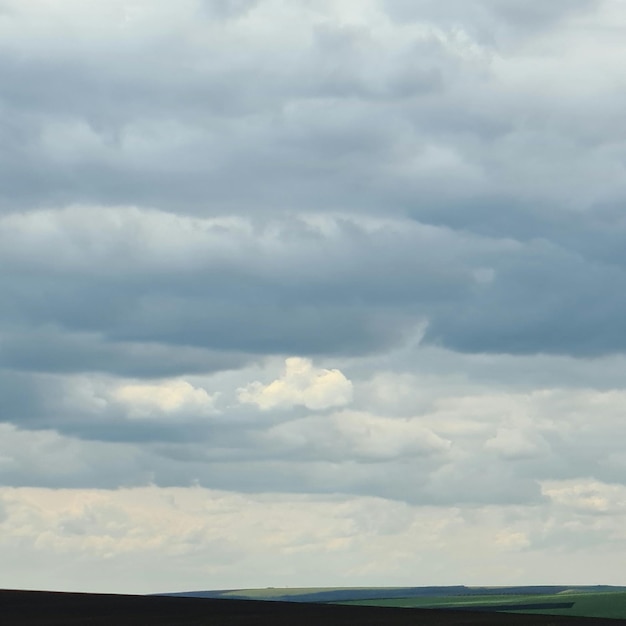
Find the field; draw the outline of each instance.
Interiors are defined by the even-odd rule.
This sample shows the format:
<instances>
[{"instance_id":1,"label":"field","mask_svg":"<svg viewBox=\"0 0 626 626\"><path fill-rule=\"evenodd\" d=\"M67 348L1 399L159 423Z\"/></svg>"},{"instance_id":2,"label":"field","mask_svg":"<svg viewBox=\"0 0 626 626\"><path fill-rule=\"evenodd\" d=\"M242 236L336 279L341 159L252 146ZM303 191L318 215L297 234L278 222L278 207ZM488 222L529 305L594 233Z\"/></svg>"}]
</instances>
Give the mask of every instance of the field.
<instances>
[{"instance_id":1,"label":"field","mask_svg":"<svg viewBox=\"0 0 626 626\"><path fill-rule=\"evenodd\" d=\"M542 615L504 614L491 612L392 608L376 606L349 606L336 604L222 599L58 593L44 592L0 591L0 623L9 626L132 626L292 626L296 623L300 626L424 626L476 626L483 625L542 626L579 625L592 624L612 626L626 621Z\"/></svg>"},{"instance_id":2,"label":"field","mask_svg":"<svg viewBox=\"0 0 626 626\"><path fill-rule=\"evenodd\" d=\"M504 595L491 595L474 597L456 596L437 598L416 598L365 600L348 601L347 604L359 605L428 608L436 608L510 611L537 614L543 614L616 618L626 619L626 592L607 592L569 592L552 594Z\"/></svg>"},{"instance_id":3,"label":"field","mask_svg":"<svg viewBox=\"0 0 626 626\"><path fill-rule=\"evenodd\" d=\"M426 609L451 609L468 611L519 613L621 619L626 619L626 588L601 586L591 587L546 586L520 587L483 588L457 586L451 587L332 588L273 588L198 592L180 595L213 598L250 599L366 606Z\"/></svg>"}]
</instances>

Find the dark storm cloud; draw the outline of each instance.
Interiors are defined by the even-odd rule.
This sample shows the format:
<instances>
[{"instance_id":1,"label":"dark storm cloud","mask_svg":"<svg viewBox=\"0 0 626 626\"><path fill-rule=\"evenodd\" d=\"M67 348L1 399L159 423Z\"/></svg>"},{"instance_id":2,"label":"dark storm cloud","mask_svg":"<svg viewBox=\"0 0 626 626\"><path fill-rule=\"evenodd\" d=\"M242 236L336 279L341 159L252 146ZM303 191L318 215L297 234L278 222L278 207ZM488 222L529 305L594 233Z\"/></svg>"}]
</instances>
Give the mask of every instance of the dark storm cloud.
<instances>
[{"instance_id":1,"label":"dark storm cloud","mask_svg":"<svg viewBox=\"0 0 626 626\"><path fill-rule=\"evenodd\" d=\"M543 240L531 241L520 253L498 259L493 282L486 289L480 289L457 310L450 308L431 318L431 324L427 330L426 341L434 341L461 351L527 354L547 353L589 356L624 352L626 345L622 338L626 329L623 313L626 301L623 295L626 284L626 272L621 264L616 266L599 261L585 260L578 254L554 246Z\"/></svg>"},{"instance_id":2,"label":"dark storm cloud","mask_svg":"<svg viewBox=\"0 0 626 626\"><path fill-rule=\"evenodd\" d=\"M463 248L470 259L478 244L440 229L380 223L369 228L347 219L327 219L322 230L299 220L273 221L249 230L250 222L240 221L233 227L210 222L172 221L167 215L135 213L132 219L121 209L102 220L98 212L79 208L63 214L30 214L14 220L6 220L3 288L8 296L0 306L7 328L2 357L5 366L35 369L113 371L115 358L119 360L118 373L172 371L176 366L196 372L206 358L206 371L236 363L226 353L357 354L377 350L399 341L418 324L435 303L455 302L472 288L472 271L453 259ZM158 363L158 345L196 347L196 352L173 351L171 359ZM219 352L215 357L203 356L202 349Z\"/></svg>"},{"instance_id":3,"label":"dark storm cloud","mask_svg":"<svg viewBox=\"0 0 626 626\"><path fill-rule=\"evenodd\" d=\"M67 332L49 324L40 327L12 328L0 342L0 367L19 371L52 372L71 374L83 372L101 372L130 377L148 378L174 376L183 373L203 373L240 367L247 359L246 355L220 352L183 346L168 347L158 343L112 341L96 333Z\"/></svg>"},{"instance_id":4,"label":"dark storm cloud","mask_svg":"<svg viewBox=\"0 0 626 626\"><path fill-rule=\"evenodd\" d=\"M215 221L173 220L165 213L112 210L105 219L95 209L77 208L64 212L32 213L17 219L5 219L2 288L6 296L0 306L5 325L0 356L4 367L59 372L97 371L142 376L214 371L241 365L251 354L354 355L383 351L406 340L420 325L427 324L425 340L464 352L547 353L592 356L624 352L623 296L626 278L622 264L603 260L598 244L583 257L584 239L571 234L570 249L542 239L517 240L473 235L445 228L398 221L361 222L351 219L325 217L322 226L292 218L261 223L242 220L224 226ZM609 239L616 243L615 232L604 229Z\"/></svg>"}]
</instances>

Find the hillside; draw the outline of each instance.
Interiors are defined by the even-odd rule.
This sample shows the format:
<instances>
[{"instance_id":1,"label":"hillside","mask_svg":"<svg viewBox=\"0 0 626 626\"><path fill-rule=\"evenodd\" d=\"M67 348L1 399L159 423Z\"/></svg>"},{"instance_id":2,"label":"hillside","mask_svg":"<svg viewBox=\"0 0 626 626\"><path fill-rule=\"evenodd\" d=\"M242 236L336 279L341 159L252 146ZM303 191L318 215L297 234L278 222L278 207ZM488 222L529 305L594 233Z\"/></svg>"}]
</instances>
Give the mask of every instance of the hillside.
<instances>
[{"instance_id":1,"label":"hillside","mask_svg":"<svg viewBox=\"0 0 626 626\"><path fill-rule=\"evenodd\" d=\"M618 624L626 621L547 616L507 615L492 613L395 608L238 600L143 596L59 593L28 591L0 591L0 614L3 624L14 626L101 626L114 624L118 626L193 626L270 626L312 625L341 626L443 626L512 624L518 626L572 624Z\"/></svg>"}]
</instances>

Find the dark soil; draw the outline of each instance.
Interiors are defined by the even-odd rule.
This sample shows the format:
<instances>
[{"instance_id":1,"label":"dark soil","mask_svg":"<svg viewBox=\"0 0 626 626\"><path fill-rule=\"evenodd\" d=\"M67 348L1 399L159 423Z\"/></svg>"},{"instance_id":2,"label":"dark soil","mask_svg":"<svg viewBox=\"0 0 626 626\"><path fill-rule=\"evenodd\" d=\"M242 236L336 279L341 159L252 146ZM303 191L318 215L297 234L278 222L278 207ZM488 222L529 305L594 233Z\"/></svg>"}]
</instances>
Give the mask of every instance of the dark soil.
<instances>
[{"instance_id":1,"label":"dark soil","mask_svg":"<svg viewBox=\"0 0 626 626\"><path fill-rule=\"evenodd\" d=\"M286 626L402 626L407 625L420 626L492 625L501 624L543 626L598 624L613 625L626 624L626 620L614 620L538 615L503 614L441 610L434 610L332 605L243 600L207 599L170 597L64 593L25 591L0 591L0 626L79 626L97 625L186 626L236 626L249 625Z\"/></svg>"}]
</instances>

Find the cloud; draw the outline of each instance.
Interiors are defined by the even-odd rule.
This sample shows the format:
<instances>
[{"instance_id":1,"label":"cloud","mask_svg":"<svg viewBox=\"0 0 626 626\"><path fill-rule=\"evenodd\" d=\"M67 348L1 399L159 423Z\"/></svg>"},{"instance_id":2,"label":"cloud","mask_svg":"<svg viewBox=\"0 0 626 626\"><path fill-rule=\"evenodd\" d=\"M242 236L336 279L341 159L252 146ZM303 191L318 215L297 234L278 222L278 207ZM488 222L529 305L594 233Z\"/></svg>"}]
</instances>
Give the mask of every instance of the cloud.
<instances>
[{"instance_id":1,"label":"cloud","mask_svg":"<svg viewBox=\"0 0 626 626\"><path fill-rule=\"evenodd\" d=\"M0 307L0 332L4 324L2 360L9 366L61 369L98 369L126 374L141 370L182 375L200 369L205 358L207 371L250 359L249 354L353 354L379 352L403 342L419 328L425 328L422 341L469 353L564 354L591 356L623 352L622 291L610 288L626 279L621 264L544 240L516 241L398 219L330 215L266 218L190 218L152 209L76 207L0 217L1 260L7 269L0 283L8 298ZM610 230L612 219L598 226L603 233ZM161 351L167 358L153 359L148 355Z\"/></svg>"},{"instance_id":2,"label":"cloud","mask_svg":"<svg viewBox=\"0 0 626 626\"><path fill-rule=\"evenodd\" d=\"M242 403L256 404L260 409L265 410L276 408L289 408L295 406L303 406L312 410L321 410L348 404L352 401L352 383L337 369L330 370L324 369L316 370L310 360L297 357L291 357L286 360L284 373L280 378L266 385L256 381L239 390L239 398Z\"/></svg>"},{"instance_id":3,"label":"cloud","mask_svg":"<svg viewBox=\"0 0 626 626\"><path fill-rule=\"evenodd\" d=\"M20 492L4 492L0 560L23 565L23 580L47 586L39 574L62 552L77 569L65 579L83 585L93 575L103 587L141 570L155 573L151 585L239 585L236 572L251 571L249 583L263 585L274 548L252 549L258 542L281 547L280 580L319 584L327 571L342 571L337 582L415 583L415 572L428 572L424 584L477 575L468 546L496 545L482 564L480 580L525 580L538 570L558 582L572 572L617 572L624 525L620 491L626 482L624 399L626 276L624 201L624 4L616 0L554 0L543 4L514 0L315 0L290 4L269 0L114 0L88 7L81 1L5 0L0 21L0 145L0 481ZM202 517L250 539L251 560ZM167 579L158 554L166 553L181 567ZM175 492L191 499L179 510L168 499ZM376 529L380 550L358 537Z\"/></svg>"},{"instance_id":4,"label":"cloud","mask_svg":"<svg viewBox=\"0 0 626 626\"><path fill-rule=\"evenodd\" d=\"M90 332L115 352L112 342L205 346L228 352L316 355L381 352L427 321L426 341L469 353L601 355L624 351L620 291L609 286L624 283L623 228L618 207L625 194L619 146L612 139L623 105L618 85L621 38L594 38L594 29L616 22L620 8L613 2L555 2L542 9L521 4L479 0L445 6L430 2L369 2L365 5L316 3L283 11L273 3L182 3L177 11L144 2L98 10L97 31L77 4L9 3L0 67L11 121L3 138L12 151L4 171L0 232L7 299L0 321L27 325L10 331L9 344L21 333L62 331L66 345L73 345L79 332ZM544 57L540 65L517 31L536 38ZM105 367L129 375L122 353ZM284 49L296 50L294 64L283 64ZM496 51L480 32L504 42ZM32 347L20 345L8 352L29 354ZM182 367L159 375L186 375ZM28 287L19 279L28 271Z\"/></svg>"},{"instance_id":5,"label":"cloud","mask_svg":"<svg viewBox=\"0 0 626 626\"><path fill-rule=\"evenodd\" d=\"M558 0L547 5L539 5L529 4L519 0L485 0L453 1L444 6L432 0L419 0L415 2L404 0L385 0L384 5L390 15L397 20L405 20L424 21L446 27L454 25L484 43L504 45L519 38L525 39L549 31L563 21L596 10L600 3L595 0Z\"/></svg>"},{"instance_id":6,"label":"cloud","mask_svg":"<svg viewBox=\"0 0 626 626\"><path fill-rule=\"evenodd\" d=\"M259 415L259 403L240 403L249 380L275 380L276 360L230 372L145 382L102 375L3 375L0 407L7 420L0 449L4 484L113 488L117 485L187 486L195 481L207 487L255 493L269 488L290 493L341 493L374 496L414 503L535 503L542 500L541 481L582 479L591 476L608 483L622 484L626 465L619 441L626 435L619 419L624 393L613 389L577 390L571 386L542 389L534 379L526 380L520 375L532 359L506 374L506 360L488 356L494 370L475 368L476 379L461 373L472 371L452 353L444 355L430 349L402 373L401 360L392 361L399 370L382 372L374 358L374 368L365 369L362 358L342 362L339 370L347 381L337 388L351 391L351 404L322 409L306 407L304 390L328 370L310 367L303 387L291 385L279 404ZM316 402L347 399L324 384L314 397ZM562 376L567 368L559 358L553 365ZM599 361L585 364L588 371L598 372Z\"/></svg>"},{"instance_id":7,"label":"cloud","mask_svg":"<svg viewBox=\"0 0 626 626\"><path fill-rule=\"evenodd\" d=\"M626 488L622 485L602 483L596 480L586 479L587 480L551 481L546 481L543 487L544 493L554 502L574 512L592 515L626 511Z\"/></svg>"},{"instance_id":8,"label":"cloud","mask_svg":"<svg viewBox=\"0 0 626 626\"><path fill-rule=\"evenodd\" d=\"M485 449L500 455L504 458L513 460L518 459L530 459L549 452L549 445L543 437L535 432L532 423L525 425L505 426L498 429L494 437L487 440L485 444Z\"/></svg>"},{"instance_id":9,"label":"cloud","mask_svg":"<svg viewBox=\"0 0 626 626\"><path fill-rule=\"evenodd\" d=\"M185 380L174 380L172 381L164 381L160 384L131 384L121 385L111 393L112 398L128 408L131 417L148 418L160 413L165 415L183 412L196 414L200 416L215 413L215 396L209 395L205 389L195 387Z\"/></svg>"},{"instance_id":10,"label":"cloud","mask_svg":"<svg viewBox=\"0 0 626 626\"><path fill-rule=\"evenodd\" d=\"M283 586L296 574L305 586L381 585L381 578L392 586L448 584L450 570L468 585L480 585L495 579L502 585L531 584L541 569L544 584L563 584L563 570L569 570L568 584L589 584L589 576L599 576L598 580L619 580L621 551L611 550L611 535L623 537L623 514L615 518L589 518L590 525L602 522L605 533L602 542L596 543L592 525L578 529L579 550L564 550L554 534L547 540L566 510L547 502L538 507L414 507L375 498L348 498L266 494L253 496L194 487L169 489L141 488L104 491L30 489L1 489L0 496L7 512L0 535L0 557L7 566L0 574L0 585L78 591L150 593L196 589ZM72 567L59 567L60 560ZM268 563L272 573L268 581Z\"/></svg>"},{"instance_id":11,"label":"cloud","mask_svg":"<svg viewBox=\"0 0 626 626\"><path fill-rule=\"evenodd\" d=\"M422 425L419 419L388 419L366 413L345 410L330 416L304 418L279 424L266 433L271 441L275 441L295 450L300 457L325 458L335 461L350 459L360 462L383 462L415 457L425 457L444 453L450 448L450 441L444 439Z\"/></svg>"}]
</instances>

